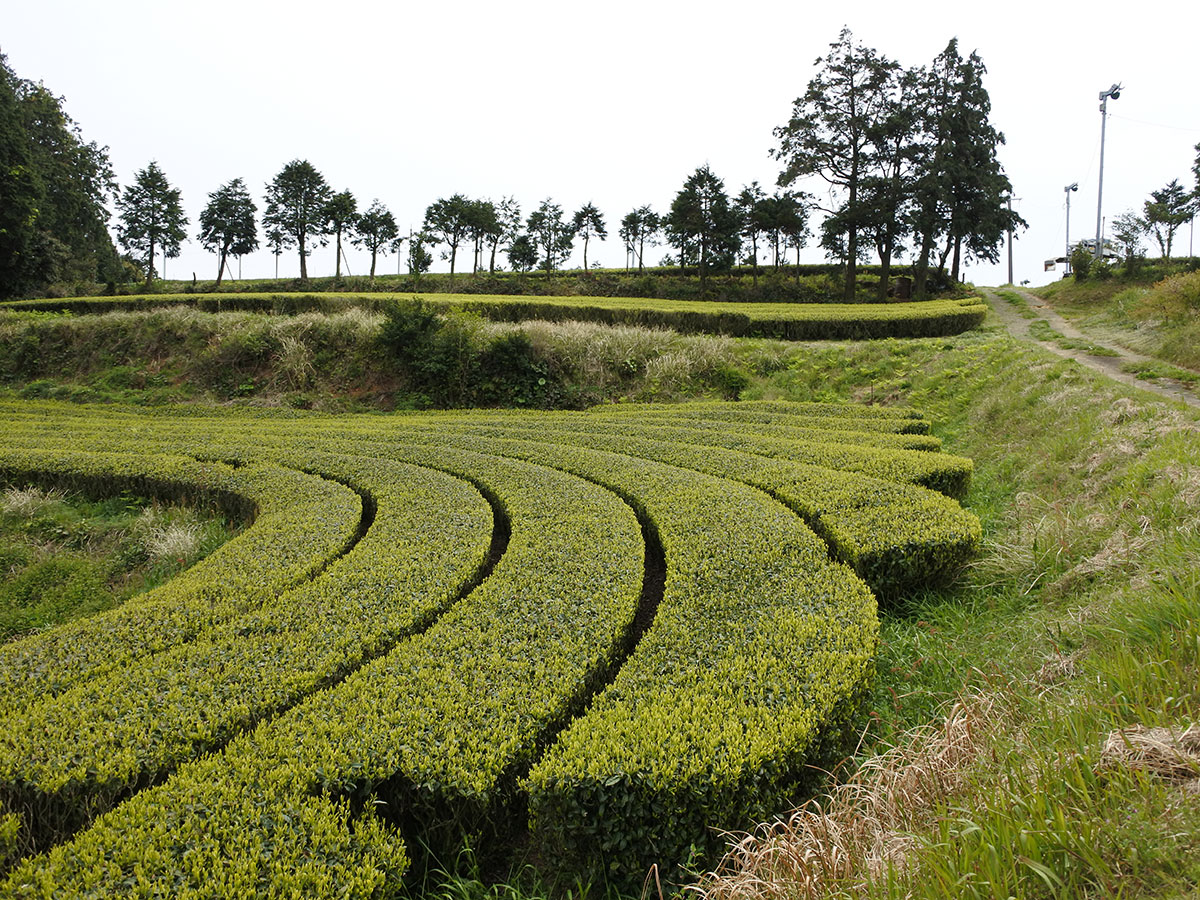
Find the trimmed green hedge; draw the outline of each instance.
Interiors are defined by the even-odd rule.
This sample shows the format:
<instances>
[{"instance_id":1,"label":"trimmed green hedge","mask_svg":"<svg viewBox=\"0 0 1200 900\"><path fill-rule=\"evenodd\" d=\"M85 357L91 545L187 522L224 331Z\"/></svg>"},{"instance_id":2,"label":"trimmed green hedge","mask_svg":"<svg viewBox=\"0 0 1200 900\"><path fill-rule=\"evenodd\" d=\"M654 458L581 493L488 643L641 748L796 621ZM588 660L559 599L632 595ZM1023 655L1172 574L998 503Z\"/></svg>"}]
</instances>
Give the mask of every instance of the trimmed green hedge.
<instances>
[{"instance_id":1,"label":"trimmed green hedge","mask_svg":"<svg viewBox=\"0 0 1200 900\"><path fill-rule=\"evenodd\" d=\"M343 417L274 410L113 410L0 401L0 420L22 460L88 459L84 448L106 447L110 461L92 464L107 479L117 465L154 472L163 461L221 475L165 479L164 484L220 485L260 506L259 530L270 505L245 485L274 476L281 543L328 540L305 533L346 495L365 505L343 554L235 609L231 598L174 646L128 649L9 710L0 744L0 794L21 819L0 813L17 846L49 845L100 813L84 830L17 866L0 894L17 896L240 895L386 896L396 890L414 841L445 850L466 834L481 850L530 821L536 854L565 868L591 869L635 890L652 862L669 872L721 850L720 828L738 828L789 806L810 787L810 775L842 747L870 683L878 627L872 590L887 599L953 573L978 546L978 521L947 495L965 490L971 463L940 452L926 421L913 413L826 404L705 404L606 409L577 414L485 412ZM489 507L512 528L506 551L476 587L491 533ZM152 634L174 622L174 608L153 605ZM328 493L327 508L290 493L315 486ZM251 558L237 576L273 569L279 561ZM94 624L79 640L103 644L105 632ZM0 653L0 678L13 664Z\"/></svg>"},{"instance_id":2,"label":"trimmed green hedge","mask_svg":"<svg viewBox=\"0 0 1200 900\"><path fill-rule=\"evenodd\" d=\"M274 600L281 592L321 571L356 540L363 510L360 497L340 484L271 465L253 465L239 468L164 455L53 450L39 437L40 449L0 449L0 479L13 483L35 481L102 493L130 490L142 495L178 498L201 492L243 497L259 511L252 526L173 580L112 610L0 646L0 695L5 715L146 656L197 638L215 627ZM61 436L65 444L79 446L81 437L72 433ZM21 437L14 427L6 437L14 445ZM113 434L102 446L118 444L122 437ZM141 442L137 436L128 437L133 445Z\"/></svg>"},{"instance_id":3,"label":"trimmed green hedge","mask_svg":"<svg viewBox=\"0 0 1200 900\"><path fill-rule=\"evenodd\" d=\"M469 483L428 469L383 461L305 454L305 468L350 483L373 501L374 517L366 536L317 579L282 595L276 602L219 626L204 637L122 667L6 718L0 741L0 807L20 812L26 824L26 841L43 847L64 837L139 786L158 781L184 761L224 744L232 735L288 707L389 649L398 639L423 629L476 583L486 564L492 535L491 508ZM275 462L297 462L284 455L269 454Z\"/></svg>"},{"instance_id":4,"label":"trimmed green hedge","mask_svg":"<svg viewBox=\"0 0 1200 900\"><path fill-rule=\"evenodd\" d=\"M149 295L123 298L103 297L7 302L0 308L81 314L140 309L184 304L208 311L249 311L288 314L311 311L334 312L355 306L378 311L396 300L419 298L445 309L464 309L496 321L520 322L530 320L577 321L667 328L685 333L710 333L795 340L858 339L932 337L954 335L981 325L988 307L981 298L875 303L731 303L633 298L483 296L466 294L243 294Z\"/></svg>"},{"instance_id":5,"label":"trimmed green hedge","mask_svg":"<svg viewBox=\"0 0 1200 900\"><path fill-rule=\"evenodd\" d=\"M582 446L658 461L742 482L767 492L799 514L826 541L833 556L852 567L879 596L889 600L925 585L939 583L956 574L978 551L981 534L979 520L947 497L922 487L783 459L763 458L755 453L708 446L643 438L636 426L626 426L620 435L584 433L544 425L536 428L468 426L472 433L485 435L497 452L528 453L526 445L504 439L511 437ZM439 430L452 427L449 421L439 421Z\"/></svg>"},{"instance_id":6,"label":"trimmed green hedge","mask_svg":"<svg viewBox=\"0 0 1200 900\"><path fill-rule=\"evenodd\" d=\"M348 678L231 744L220 757L185 767L160 788L140 793L75 839L17 870L10 884L36 873L45 883L114 890L136 871L149 872L160 891L204 894L198 873L175 858L173 837L142 826L191 803L198 782L217 781L234 807L244 791L265 796L263 824L226 816L202 829L189 819L182 824L209 860L233 854L232 868L254 868L254 858L242 859L230 848L269 852L283 809L308 809L318 798L335 797L340 815L350 821L375 796L388 801L395 815L423 822L427 840L444 827L447 836L477 830L504 813L516 782L543 744L574 714L625 648L637 608L643 570L640 526L625 503L588 483L542 467L470 453L421 449L392 455L446 470L460 470L494 489L513 527L507 550L487 580L430 628ZM351 866L342 849L338 867L386 883L398 873L377 867L375 845L369 842ZM118 869L94 863L114 855L129 860ZM200 816L221 800L209 789ZM126 848L131 840L142 846L135 854Z\"/></svg>"}]
</instances>

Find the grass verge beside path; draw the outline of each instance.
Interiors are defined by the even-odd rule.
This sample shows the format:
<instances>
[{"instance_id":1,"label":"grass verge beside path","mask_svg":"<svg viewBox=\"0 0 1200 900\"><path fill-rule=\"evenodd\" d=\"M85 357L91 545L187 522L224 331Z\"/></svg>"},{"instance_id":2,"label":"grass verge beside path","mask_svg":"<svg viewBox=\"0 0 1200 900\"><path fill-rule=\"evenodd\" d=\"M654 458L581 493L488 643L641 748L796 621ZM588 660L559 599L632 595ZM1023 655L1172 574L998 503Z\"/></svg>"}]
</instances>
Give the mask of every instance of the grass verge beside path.
<instances>
[{"instance_id":1,"label":"grass verge beside path","mask_svg":"<svg viewBox=\"0 0 1200 900\"><path fill-rule=\"evenodd\" d=\"M1200 891L1200 805L1194 800L1200 763L1183 737L1200 717L1200 483L1200 421L1195 414L1127 392L1110 381L1007 338L970 336L942 343L897 342L810 349L760 390L767 397L834 399L904 381L904 401L928 413L947 450L973 456L977 469L967 503L984 523L984 552L960 588L911 598L899 614L884 617L878 682L863 774L831 802L748 842L728 862L725 879L708 879L701 887L711 898L748 897L1185 897ZM1165 778L1151 755L1113 750L1133 747L1146 728L1155 728L1180 768ZM893 747L882 763L868 760Z\"/></svg>"}]
</instances>

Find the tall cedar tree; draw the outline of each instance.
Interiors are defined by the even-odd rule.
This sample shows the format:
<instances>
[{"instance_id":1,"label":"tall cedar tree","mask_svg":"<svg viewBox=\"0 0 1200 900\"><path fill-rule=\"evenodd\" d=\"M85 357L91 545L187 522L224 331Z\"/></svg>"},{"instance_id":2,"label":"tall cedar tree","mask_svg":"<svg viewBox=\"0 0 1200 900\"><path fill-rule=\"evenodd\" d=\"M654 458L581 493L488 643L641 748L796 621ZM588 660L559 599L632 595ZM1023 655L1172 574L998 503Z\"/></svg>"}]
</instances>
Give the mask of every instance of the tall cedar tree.
<instances>
[{"instance_id":1,"label":"tall cedar tree","mask_svg":"<svg viewBox=\"0 0 1200 900\"><path fill-rule=\"evenodd\" d=\"M725 193L723 183L706 164L695 171L687 180L673 201L668 215L666 228L674 244L680 248L681 264L690 249L699 267L701 296L706 293L709 267L724 269L731 266L735 259L740 242L738 217Z\"/></svg>"},{"instance_id":2,"label":"tall cedar tree","mask_svg":"<svg viewBox=\"0 0 1200 900\"><path fill-rule=\"evenodd\" d=\"M753 286L757 289L758 279L758 237L765 232L764 210L762 204L767 195L756 180L740 192L735 201L735 209L739 218L742 237L750 243L750 260L752 267Z\"/></svg>"},{"instance_id":3,"label":"tall cedar tree","mask_svg":"<svg viewBox=\"0 0 1200 900\"><path fill-rule=\"evenodd\" d=\"M892 260L902 249L909 227L908 212L912 199L919 148L916 138L920 127L920 112L917 104L921 75L919 71L907 70L896 74L889 84L881 115L867 127L871 164L861 185L862 227L864 234L872 240L880 262L877 299L884 300L888 297Z\"/></svg>"},{"instance_id":4,"label":"tall cedar tree","mask_svg":"<svg viewBox=\"0 0 1200 900\"><path fill-rule=\"evenodd\" d=\"M572 221L572 226L576 234L583 238L583 255L584 273L588 273L588 263L587 258L589 241L593 236L602 241L607 239L607 232L604 220L600 212L593 203L589 202L574 214Z\"/></svg>"},{"instance_id":5,"label":"tall cedar tree","mask_svg":"<svg viewBox=\"0 0 1200 900\"><path fill-rule=\"evenodd\" d=\"M426 209L422 231L433 239L433 244L446 244L449 249L448 256L450 263L450 285L453 285L455 270L457 250L464 238L468 237L470 225L470 202L463 194L456 194L447 199L438 199Z\"/></svg>"},{"instance_id":6,"label":"tall cedar tree","mask_svg":"<svg viewBox=\"0 0 1200 900\"><path fill-rule=\"evenodd\" d=\"M172 188L156 162L152 161L146 168L136 173L134 183L126 187L116 204L119 212L118 237L121 244L145 266L147 289L151 285L155 270L154 263L156 248L161 249L164 259L179 257L181 241L185 240L188 221L182 210L180 190Z\"/></svg>"},{"instance_id":7,"label":"tall cedar tree","mask_svg":"<svg viewBox=\"0 0 1200 900\"><path fill-rule=\"evenodd\" d=\"M343 259L342 240L344 233L353 234L357 220L357 200L348 189L335 194L330 199L325 209L326 229L335 236L336 261L335 266L335 279L341 279L341 264Z\"/></svg>"},{"instance_id":8,"label":"tall cedar tree","mask_svg":"<svg viewBox=\"0 0 1200 900\"><path fill-rule=\"evenodd\" d=\"M990 124L990 99L982 80L986 69L976 52L964 60L958 51L957 40L953 38L927 71L918 92L917 108L923 113L918 147L920 163L915 173L911 219L920 244L915 271L915 296L924 297L931 258L939 239L945 242L940 251L937 268L944 272L947 258L951 259L951 278L959 280L964 255L995 262L1006 232L1026 225L1023 219L1006 207L1012 188L997 158L997 147L1004 143L1004 136Z\"/></svg>"},{"instance_id":9,"label":"tall cedar tree","mask_svg":"<svg viewBox=\"0 0 1200 900\"><path fill-rule=\"evenodd\" d=\"M310 241L323 247L327 242L327 209L333 193L323 176L307 160L293 160L287 164L266 187L266 206L263 222L264 228L279 238L281 247L298 247L301 281L308 281L306 260L310 252Z\"/></svg>"},{"instance_id":10,"label":"tall cedar tree","mask_svg":"<svg viewBox=\"0 0 1200 900\"><path fill-rule=\"evenodd\" d=\"M519 203L512 197L505 197L495 208L497 228L488 234L488 242L490 249L489 273L494 275L497 252L502 246L506 249L510 247L520 234L521 224L521 215Z\"/></svg>"},{"instance_id":11,"label":"tall cedar tree","mask_svg":"<svg viewBox=\"0 0 1200 900\"><path fill-rule=\"evenodd\" d=\"M377 256L380 250L390 248L397 252L405 239L400 236L393 214L376 198L367 210L357 220L355 231L351 238L352 243L356 246L367 249L371 253L370 284L374 285Z\"/></svg>"},{"instance_id":12,"label":"tall cedar tree","mask_svg":"<svg viewBox=\"0 0 1200 900\"><path fill-rule=\"evenodd\" d=\"M562 207L547 197L529 217L526 224L531 239L542 254L541 262L548 276L558 269L567 259L573 246L573 231L570 223L564 220Z\"/></svg>"},{"instance_id":13,"label":"tall cedar tree","mask_svg":"<svg viewBox=\"0 0 1200 900\"><path fill-rule=\"evenodd\" d=\"M1155 239L1159 246L1163 259L1168 259L1171 255L1174 233L1193 216L1193 198L1175 178L1164 187L1151 192L1151 199L1145 201L1143 218L1149 232Z\"/></svg>"},{"instance_id":14,"label":"tall cedar tree","mask_svg":"<svg viewBox=\"0 0 1200 900\"><path fill-rule=\"evenodd\" d=\"M644 253L645 245L656 246L657 237L662 227L661 218L648 204L630 211L622 220L619 235L626 244L627 253L636 257L639 275L644 272Z\"/></svg>"},{"instance_id":15,"label":"tall cedar tree","mask_svg":"<svg viewBox=\"0 0 1200 900\"><path fill-rule=\"evenodd\" d=\"M236 178L209 194L209 201L200 215L198 239L204 249L218 255L218 272L215 287L220 287L229 255L240 257L254 251L259 246L255 217L257 209L241 178Z\"/></svg>"},{"instance_id":16,"label":"tall cedar tree","mask_svg":"<svg viewBox=\"0 0 1200 900\"><path fill-rule=\"evenodd\" d=\"M869 166L870 126L883 115L890 83L899 67L896 63L877 54L875 50L853 42L850 30L844 28L826 57L815 62L822 67L808 84L805 95L794 102L790 122L773 130L780 144L771 154L785 164L777 183L786 188L805 176L817 175L828 182L842 200L842 205L825 210L835 215L845 236L844 251L846 270L843 296L850 303L855 296L855 268L859 255L859 232L863 214L860 197L861 184Z\"/></svg>"},{"instance_id":17,"label":"tall cedar tree","mask_svg":"<svg viewBox=\"0 0 1200 900\"><path fill-rule=\"evenodd\" d=\"M63 110L61 100L41 85L19 77L8 65L6 56L0 53L0 298L37 290L56 280L95 280L98 276L114 280L121 265L107 228L109 213L106 204L117 191L106 148L84 141L79 128Z\"/></svg>"}]
</instances>

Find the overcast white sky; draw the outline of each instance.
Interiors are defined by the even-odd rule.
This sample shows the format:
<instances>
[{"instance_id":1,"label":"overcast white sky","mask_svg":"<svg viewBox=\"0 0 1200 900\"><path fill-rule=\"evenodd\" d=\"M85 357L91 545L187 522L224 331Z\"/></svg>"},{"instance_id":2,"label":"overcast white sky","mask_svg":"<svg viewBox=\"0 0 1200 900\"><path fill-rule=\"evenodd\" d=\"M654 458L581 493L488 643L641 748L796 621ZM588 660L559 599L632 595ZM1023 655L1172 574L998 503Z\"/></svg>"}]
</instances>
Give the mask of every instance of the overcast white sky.
<instances>
[{"instance_id":1,"label":"overcast white sky","mask_svg":"<svg viewBox=\"0 0 1200 900\"><path fill-rule=\"evenodd\" d=\"M418 227L429 202L460 191L472 197L516 196L526 214L548 196L569 212L592 200L607 217L611 238L588 253L610 267L625 262L616 231L623 214L646 202L663 212L690 172L707 161L733 194L755 179L771 190L780 168L769 156L773 128L782 124L843 24L861 41L907 66L927 63L956 35L964 54L977 49L986 64L995 125L1008 137L1000 155L1029 228L1015 245L1015 278L1041 284L1059 276L1043 272L1042 260L1061 254L1065 240L1064 185L1080 182L1071 205L1071 240L1095 235L1100 128L1097 94L1119 80L1126 89L1108 108L1103 216L1141 207L1149 192L1176 177L1189 188L1200 128L1200 101L1194 45L1200 14L1185 2L1134 7L1111 4L912 2L827 3L616 0L594 5L547 0L428 2L193 0L0 0L0 47L19 76L45 82L90 139L106 146L122 186L152 159L181 190L192 236L207 194L234 177L244 178L262 209L262 188L290 159L308 159L336 190L350 189L363 209L376 197L392 210L403 230ZM166 268L168 277L214 278L216 261L192 239ZM981 285L1007 280L1006 256L999 265L969 265L966 275ZM263 249L243 261L244 277L272 276L275 258ZM333 274L334 252L327 246L310 257L309 274ZM299 273L294 251L281 259L281 276ZM365 274L367 255L351 251L350 271ZM1188 226L1177 237L1177 253L1187 253ZM380 270L396 272L396 257L388 257ZM821 261L820 250L809 249L806 261Z\"/></svg>"}]
</instances>

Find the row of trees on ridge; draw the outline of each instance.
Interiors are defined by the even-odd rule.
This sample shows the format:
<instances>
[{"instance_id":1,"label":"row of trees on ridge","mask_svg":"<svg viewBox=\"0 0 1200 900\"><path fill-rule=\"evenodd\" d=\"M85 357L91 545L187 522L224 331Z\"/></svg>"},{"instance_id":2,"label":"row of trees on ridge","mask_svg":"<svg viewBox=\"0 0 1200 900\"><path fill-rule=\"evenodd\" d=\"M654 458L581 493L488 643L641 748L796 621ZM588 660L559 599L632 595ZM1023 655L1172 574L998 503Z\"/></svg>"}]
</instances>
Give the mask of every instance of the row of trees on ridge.
<instances>
[{"instance_id":1,"label":"row of trees on ridge","mask_svg":"<svg viewBox=\"0 0 1200 900\"><path fill-rule=\"evenodd\" d=\"M1004 233L1025 223L1005 205L1012 189L995 156L1003 137L989 122L990 102L981 80L986 69L975 53L963 59L953 39L929 67L905 69L842 31L784 125L776 129L772 156L783 165L773 195L754 182L731 197L720 178L705 164L688 177L665 213L640 205L622 218L617 234L625 246L626 265L644 269L647 249L665 243L676 251L664 261L699 270L702 293L708 273L749 261L757 284L760 247L769 250L777 268L788 251L806 246L812 211L824 213L819 242L829 257L845 262L845 297L854 299L856 265L874 251L882 263L879 294L886 295L892 260L911 249L915 257L916 291L921 296L931 265L943 270L949 258L955 280L966 257L995 261ZM420 274L432 266L431 248L439 247L454 279L461 252L470 251L473 272L495 271L502 255L514 271L559 270L580 241L586 272L592 241L608 239L606 219L591 201L570 215L549 197L525 217L514 197L495 201L456 194L429 204L419 231L401 236L394 215L377 199L363 212L351 191L335 191L308 160L288 162L265 187L261 223L263 239L277 259L288 248L298 252L301 280L308 280L307 258L316 247L335 242L335 277L341 277L346 241L370 252L372 280L379 253L399 253L406 243L409 272ZM72 176L83 184L77 204L88 211L85 247L96 273L111 280L116 256L106 230L105 196L116 196L118 240L150 284L157 259L177 258L189 224L179 194L156 162L149 163L119 195L104 150L82 142L54 96L15 77L5 64L0 116L21 118L20 105L39 104L54 111L79 159ZM218 287L231 261L259 249L258 208L243 179L235 178L208 195L195 239L217 258ZM0 272L0 295L69 273L79 277L88 265L65 266L27 247L16 252L22 274ZM798 189L802 180L822 178L830 188L821 199ZM51 229L54 223L44 216L38 224Z\"/></svg>"}]
</instances>

